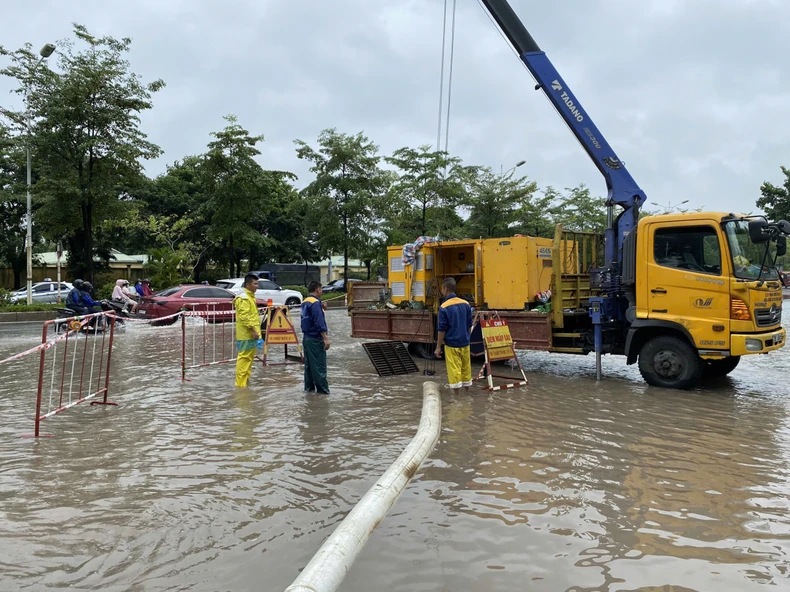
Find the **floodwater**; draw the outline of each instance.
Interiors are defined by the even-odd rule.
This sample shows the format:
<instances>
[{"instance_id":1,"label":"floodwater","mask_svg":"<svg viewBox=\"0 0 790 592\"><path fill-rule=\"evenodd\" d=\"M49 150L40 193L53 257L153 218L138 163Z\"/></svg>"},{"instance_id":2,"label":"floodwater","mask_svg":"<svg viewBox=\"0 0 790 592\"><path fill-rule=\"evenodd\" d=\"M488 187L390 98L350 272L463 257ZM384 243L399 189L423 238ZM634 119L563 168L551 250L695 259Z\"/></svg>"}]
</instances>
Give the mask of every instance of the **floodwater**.
<instances>
[{"instance_id":1,"label":"floodwater","mask_svg":"<svg viewBox=\"0 0 790 592\"><path fill-rule=\"evenodd\" d=\"M731 376L691 392L668 391L644 386L636 370L617 359L604 359L604 381L594 381L594 358L530 353L523 356L530 383L526 389L443 396L443 430L438 445L363 550L341 587L344 591L675 590L739 591L789 589L790 551L790 347L773 355L744 360ZM284 590L328 535L408 443L420 418L423 380L445 381L441 361L436 376L377 377L359 342L349 339L349 318L341 311L327 316L334 341L329 353L331 397L304 395L298 366L255 367L250 389L235 390L232 365L218 365L190 372L191 382L179 381L180 327L134 326L119 333L112 361L111 397L119 407L79 405L41 424L51 438L19 438L33 429L37 356L0 368L0 590L203 591ZM36 344L39 328L26 325L0 326L0 359Z\"/></svg>"}]
</instances>

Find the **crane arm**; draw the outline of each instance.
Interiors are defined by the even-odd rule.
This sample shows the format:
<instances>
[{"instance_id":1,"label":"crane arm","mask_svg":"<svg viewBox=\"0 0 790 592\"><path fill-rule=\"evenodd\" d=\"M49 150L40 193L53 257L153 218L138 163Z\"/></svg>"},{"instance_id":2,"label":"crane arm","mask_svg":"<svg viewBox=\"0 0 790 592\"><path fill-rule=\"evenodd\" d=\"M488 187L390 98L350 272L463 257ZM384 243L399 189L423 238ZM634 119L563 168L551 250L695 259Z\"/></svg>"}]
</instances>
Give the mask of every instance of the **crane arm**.
<instances>
[{"instance_id":1,"label":"crane arm","mask_svg":"<svg viewBox=\"0 0 790 592\"><path fill-rule=\"evenodd\" d=\"M640 207L646 200L646 196L610 146L544 52L539 47L506 0L480 0L515 49L537 83L536 90L541 88L605 179L608 192L606 206L620 206L624 210L612 224L617 227L616 243L612 244L614 229L610 228L607 238L607 264L622 260L621 246L625 236L636 227Z\"/></svg>"}]
</instances>

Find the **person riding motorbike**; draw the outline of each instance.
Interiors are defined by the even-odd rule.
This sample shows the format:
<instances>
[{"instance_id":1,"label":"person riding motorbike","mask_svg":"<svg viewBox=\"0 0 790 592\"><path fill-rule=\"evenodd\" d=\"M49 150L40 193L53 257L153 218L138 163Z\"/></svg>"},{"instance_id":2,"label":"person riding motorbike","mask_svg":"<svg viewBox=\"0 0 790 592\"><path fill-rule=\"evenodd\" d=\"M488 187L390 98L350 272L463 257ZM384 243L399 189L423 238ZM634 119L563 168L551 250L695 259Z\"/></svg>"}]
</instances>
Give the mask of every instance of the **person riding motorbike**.
<instances>
[{"instance_id":1,"label":"person riding motorbike","mask_svg":"<svg viewBox=\"0 0 790 592\"><path fill-rule=\"evenodd\" d=\"M80 279L75 279L73 283L73 287L68 294L65 303L66 307L71 310L77 315L82 315L87 314L87 308L83 305L82 290L84 282Z\"/></svg>"},{"instance_id":2,"label":"person riding motorbike","mask_svg":"<svg viewBox=\"0 0 790 592\"><path fill-rule=\"evenodd\" d=\"M93 288L92 284L89 282L83 282L81 291L82 301L83 306L87 308L90 313L98 312L102 311L101 303L93 300L90 293Z\"/></svg>"},{"instance_id":3,"label":"person riding motorbike","mask_svg":"<svg viewBox=\"0 0 790 592\"><path fill-rule=\"evenodd\" d=\"M118 279L112 293L112 300L130 308L132 313L136 312L137 308L137 302L132 299L123 289L128 282L122 279Z\"/></svg>"}]
</instances>

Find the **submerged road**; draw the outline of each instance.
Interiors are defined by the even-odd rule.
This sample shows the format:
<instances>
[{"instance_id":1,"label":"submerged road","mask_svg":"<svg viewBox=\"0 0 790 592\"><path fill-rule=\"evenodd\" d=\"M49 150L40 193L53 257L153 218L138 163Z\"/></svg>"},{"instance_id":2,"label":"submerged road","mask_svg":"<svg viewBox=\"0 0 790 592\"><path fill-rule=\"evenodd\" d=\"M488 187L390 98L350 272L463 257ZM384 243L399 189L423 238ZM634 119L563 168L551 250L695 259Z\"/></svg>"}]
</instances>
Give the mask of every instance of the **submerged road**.
<instances>
[{"instance_id":1,"label":"submerged road","mask_svg":"<svg viewBox=\"0 0 790 592\"><path fill-rule=\"evenodd\" d=\"M522 357L531 384L526 389L443 396L443 430L436 448L371 539L343 583L344 591L621 590L679 590L742 591L790 588L790 347L775 354L744 360L731 376L687 393L646 387L635 368L605 357L603 382L594 381L594 358L530 353ZM281 590L288 586L335 526L405 447L416 429L422 403L422 374L382 379L376 375L359 342L349 338L349 317L334 311L327 314L333 341L329 354L331 397L307 396L301 391L301 367L255 367L249 390L234 389L232 364L191 371L192 382L180 382L180 327L133 326L120 332L113 356L111 390L118 407L77 406L41 424L53 438L22 439L33 428L37 357L0 367L0 590L203 591ZM36 344L41 328L27 324L0 327L0 359ZM437 362L435 380L444 384L443 362Z\"/></svg>"}]
</instances>

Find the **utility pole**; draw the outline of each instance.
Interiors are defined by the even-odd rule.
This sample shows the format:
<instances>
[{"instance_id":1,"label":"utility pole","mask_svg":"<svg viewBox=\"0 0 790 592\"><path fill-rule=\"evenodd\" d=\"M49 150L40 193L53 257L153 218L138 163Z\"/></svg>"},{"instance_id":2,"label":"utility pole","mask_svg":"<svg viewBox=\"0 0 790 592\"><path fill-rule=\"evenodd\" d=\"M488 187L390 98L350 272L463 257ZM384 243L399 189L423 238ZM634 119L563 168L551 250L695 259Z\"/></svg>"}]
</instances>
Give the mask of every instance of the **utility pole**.
<instances>
[{"instance_id":1,"label":"utility pole","mask_svg":"<svg viewBox=\"0 0 790 592\"><path fill-rule=\"evenodd\" d=\"M27 142L27 184L26 205L27 209L26 218L26 241L27 275L27 305L32 304L32 202L30 193L32 182L32 164L30 120L30 101L32 78L41 62L50 56L56 49L55 45L48 43L41 48L40 53L40 57L31 71L26 93L26 120L28 137Z\"/></svg>"}]
</instances>

